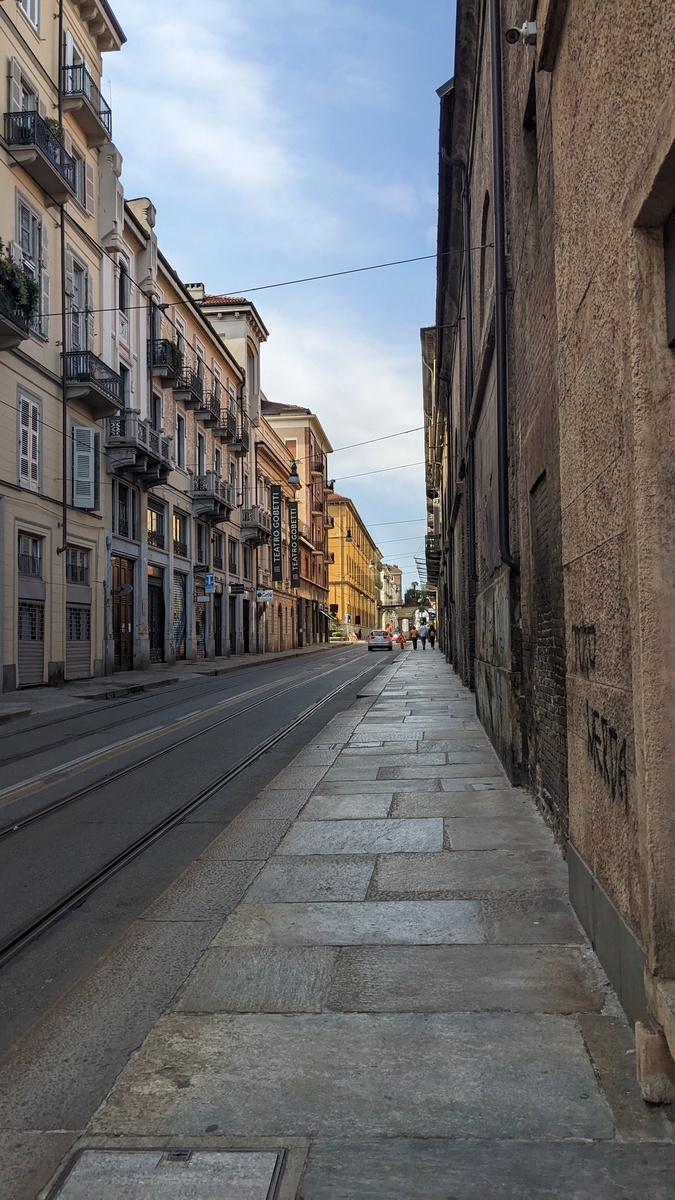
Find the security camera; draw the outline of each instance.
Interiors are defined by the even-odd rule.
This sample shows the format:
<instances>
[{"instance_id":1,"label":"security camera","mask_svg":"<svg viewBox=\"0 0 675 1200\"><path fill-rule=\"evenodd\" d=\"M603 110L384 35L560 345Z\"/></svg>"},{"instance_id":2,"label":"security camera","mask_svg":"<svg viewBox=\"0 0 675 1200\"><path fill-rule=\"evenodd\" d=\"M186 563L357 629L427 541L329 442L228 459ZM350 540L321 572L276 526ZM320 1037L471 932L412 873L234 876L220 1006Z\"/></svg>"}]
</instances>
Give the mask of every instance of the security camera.
<instances>
[{"instance_id":1,"label":"security camera","mask_svg":"<svg viewBox=\"0 0 675 1200\"><path fill-rule=\"evenodd\" d=\"M505 39L509 45L514 45L521 41L525 45L536 45L537 31L536 22L532 22L526 21L521 28L513 27L508 28L504 33Z\"/></svg>"}]
</instances>

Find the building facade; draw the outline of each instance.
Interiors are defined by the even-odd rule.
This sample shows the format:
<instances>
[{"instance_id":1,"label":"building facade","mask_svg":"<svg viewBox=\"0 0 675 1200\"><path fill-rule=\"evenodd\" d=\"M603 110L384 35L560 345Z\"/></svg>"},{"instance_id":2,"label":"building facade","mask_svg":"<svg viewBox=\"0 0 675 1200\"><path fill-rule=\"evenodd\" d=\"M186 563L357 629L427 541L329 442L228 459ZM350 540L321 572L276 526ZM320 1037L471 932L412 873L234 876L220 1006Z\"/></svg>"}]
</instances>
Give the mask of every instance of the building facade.
<instances>
[{"instance_id":1,"label":"building facade","mask_svg":"<svg viewBox=\"0 0 675 1200\"><path fill-rule=\"evenodd\" d=\"M516 44L506 44L504 31L530 20L530 4L486 2L458 4L456 77L439 90L441 112L437 324L422 334L429 523L426 554L430 581L437 578L439 630L444 650L465 682L475 689L477 710L512 780L529 786L568 853L571 898L629 1015L668 1026L667 979L675 978L675 882L668 864L675 848L672 802L668 801L673 703L672 419L675 390L675 107L671 82L675 24L654 20L653 5L622 3L610 13L603 5L557 0L537 5L536 22Z\"/></svg>"},{"instance_id":2,"label":"building facade","mask_svg":"<svg viewBox=\"0 0 675 1200\"><path fill-rule=\"evenodd\" d=\"M328 532L329 572L329 612L337 618L345 632L360 637L380 625L379 597L379 567L381 555L359 514L352 500L333 492L328 500L328 516L332 520Z\"/></svg>"},{"instance_id":3,"label":"building facade","mask_svg":"<svg viewBox=\"0 0 675 1200\"><path fill-rule=\"evenodd\" d=\"M104 671L104 598L102 586L106 553L101 474L102 420L119 410L121 380L102 337L103 277L107 257L98 237L99 165L112 140L112 113L100 90L103 52L118 50L126 39L107 3L100 0L84 5L66 0L19 0L0 8L0 47L7 83L0 153L0 238L3 244L0 263L0 509L3 690L85 677Z\"/></svg>"}]
</instances>

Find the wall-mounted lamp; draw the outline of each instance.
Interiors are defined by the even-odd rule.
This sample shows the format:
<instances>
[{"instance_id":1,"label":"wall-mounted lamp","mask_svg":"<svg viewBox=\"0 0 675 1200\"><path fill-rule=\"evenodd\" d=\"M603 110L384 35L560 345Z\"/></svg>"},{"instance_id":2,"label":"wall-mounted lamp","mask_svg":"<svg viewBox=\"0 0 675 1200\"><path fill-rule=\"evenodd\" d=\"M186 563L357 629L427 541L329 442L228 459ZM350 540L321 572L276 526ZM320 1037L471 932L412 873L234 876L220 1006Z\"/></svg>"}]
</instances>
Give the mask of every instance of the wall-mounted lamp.
<instances>
[{"instance_id":1,"label":"wall-mounted lamp","mask_svg":"<svg viewBox=\"0 0 675 1200\"><path fill-rule=\"evenodd\" d=\"M298 473L297 467L297 463L293 461L290 473L288 479L288 483L293 486L301 486L301 482Z\"/></svg>"}]
</instances>

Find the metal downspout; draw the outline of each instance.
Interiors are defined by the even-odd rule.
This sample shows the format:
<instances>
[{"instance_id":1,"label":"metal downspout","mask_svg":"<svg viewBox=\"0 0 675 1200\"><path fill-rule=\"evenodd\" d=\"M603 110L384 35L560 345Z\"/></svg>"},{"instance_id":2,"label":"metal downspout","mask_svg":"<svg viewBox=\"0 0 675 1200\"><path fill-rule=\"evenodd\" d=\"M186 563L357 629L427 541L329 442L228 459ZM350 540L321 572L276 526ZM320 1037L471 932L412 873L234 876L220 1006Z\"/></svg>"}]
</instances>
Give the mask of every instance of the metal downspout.
<instances>
[{"instance_id":1,"label":"metal downspout","mask_svg":"<svg viewBox=\"0 0 675 1200\"><path fill-rule=\"evenodd\" d=\"M62 410L62 531L61 544L57 549L57 554L62 554L66 551L68 534L68 418L66 362L67 340L66 250L65 223L65 206L62 202L59 206L60 228L60 258L61 340L61 388ZM57 71L58 120L61 125L63 116L62 95L63 51L63 10L64 0L59 0L58 17L58 61Z\"/></svg>"},{"instance_id":2,"label":"metal downspout","mask_svg":"<svg viewBox=\"0 0 675 1200\"><path fill-rule=\"evenodd\" d=\"M501 36L500 0L489 0L490 23L492 142L494 212L495 308L495 332L497 411L498 496L498 518L500 557L504 564L516 570L519 566L510 549L508 455L508 416L506 314L505 206Z\"/></svg>"}]
</instances>

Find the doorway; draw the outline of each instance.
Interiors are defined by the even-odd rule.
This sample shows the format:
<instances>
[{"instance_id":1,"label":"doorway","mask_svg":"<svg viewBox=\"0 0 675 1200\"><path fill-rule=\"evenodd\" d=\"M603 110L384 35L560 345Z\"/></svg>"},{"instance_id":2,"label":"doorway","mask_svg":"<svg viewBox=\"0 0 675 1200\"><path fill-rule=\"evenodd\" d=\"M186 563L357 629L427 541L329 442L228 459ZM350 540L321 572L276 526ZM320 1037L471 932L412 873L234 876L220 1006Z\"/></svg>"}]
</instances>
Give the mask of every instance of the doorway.
<instances>
[{"instance_id":1,"label":"doorway","mask_svg":"<svg viewBox=\"0 0 675 1200\"><path fill-rule=\"evenodd\" d=\"M187 577L179 572L174 572L173 617L175 654L176 660L184 660L186 656L187 610L186 600L187 592Z\"/></svg>"},{"instance_id":2,"label":"doorway","mask_svg":"<svg viewBox=\"0 0 675 1200\"><path fill-rule=\"evenodd\" d=\"M214 653L217 658L223 656L223 627L222 614L223 596L214 593L213 600L214 628Z\"/></svg>"},{"instance_id":3,"label":"doorway","mask_svg":"<svg viewBox=\"0 0 675 1200\"><path fill-rule=\"evenodd\" d=\"M112 613L115 671L133 670L134 573L134 561L118 555L112 555L111 561L112 571Z\"/></svg>"},{"instance_id":4,"label":"doorway","mask_svg":"<svg viewBox=\"0 0 675 1200\"><path fill-rule=\"evenodd\" d=\"M246 598L243 602L243 628L244 650L245 654L250 651L250 601Z\"/></svg>"},{"instance_id":5,"label":"doorway","mask_svg":"<svg viewBox=\"0 0 675 1200\"><path fill-rule=\"evenodd\" d=\"M236 655L236 596L229 596L229 637L231 654Z\"/></svg>"},{"instance_id":6,"label":"doorway","mask_svg":"<svg viewBox=\"0 0 675 1200\"><path fill-rule=\"evenodd\" d=\"M148 568L148 618L149 640L149 655L151 664L164 662L165 618L164 579L164 568L151 565Z\"/></svg>"}]
</instances>

